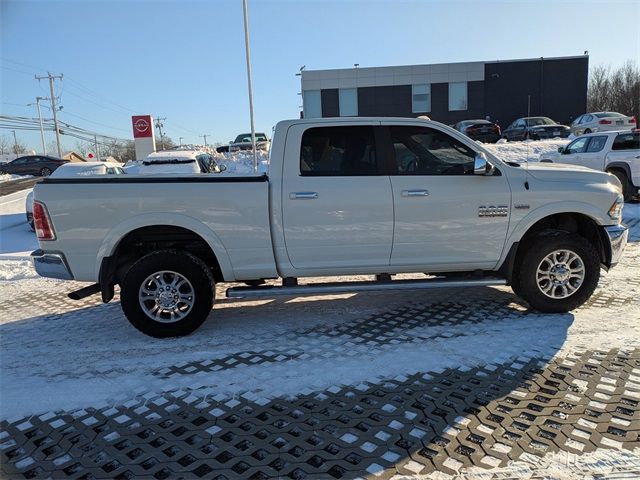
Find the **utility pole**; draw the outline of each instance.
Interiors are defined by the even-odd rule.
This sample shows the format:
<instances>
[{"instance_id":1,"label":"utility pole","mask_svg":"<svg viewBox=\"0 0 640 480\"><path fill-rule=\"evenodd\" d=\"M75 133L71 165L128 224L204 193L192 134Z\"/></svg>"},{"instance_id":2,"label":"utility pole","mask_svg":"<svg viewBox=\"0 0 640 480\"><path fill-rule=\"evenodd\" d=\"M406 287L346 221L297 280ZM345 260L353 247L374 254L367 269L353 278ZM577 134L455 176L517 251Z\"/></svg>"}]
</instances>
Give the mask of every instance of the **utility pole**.
<instances>
[{"instance_id":1,"label":"utility pole","mask_svg":"<svg viewBox=\"0 0 640 480\"><path fill-rule=\"evenodd\" d=\"M47 100L47 98L38 96L36 99L37 112L38 112L40 130L42 147L42 152L45 156L46 154L46 148L45 141L43 124L40 106L40 101L43 100ZM27 105L29 106L33 106L35 104L31 103Z\"/></svg>"},{"instance_id":2,"label":"utility pole","mask_svg":"<svg viewBox=\"0 0 640 480\"><path fill-rule=\"evenodd\" d=\"M163 118L158 117L156 120L156 125L155 123L156 128L158 128L160 135L161 150L164 150L164 139L162 129L164 125L163 125L162 121L167 119L165 118L167 117L161 117Z\"/></svg>"},{"instance_id":3,"label":"utility pole","mask_svg":"<svg viewBox=\"0 0 640 480\"><path fill-rule=\"evenodd\" d=\"M201 138L204 138L204 144L206 148L207 146L207 136L211 136L208 134L203 134L205 135L200 135Z\"/></svg>"},{"instance_id":4,"label":"utility pole","mask_svg":"<svg viewBox=\"0 0 640 480\"><path fill-rule=\"evenodd\" d=\"M96 153L96 160L99 161L100 161L99 146L98 147L97 137L98 136L94 135L94 141Z\"/></svg>"},{"instance_id":5,"label":"utility pole","mask_svg":"<svg viewBox=\"0 0 640 480\"><path fill-rule=\"evenodd\" d=\"M180 136L179 139L179 145L182 146L182 141L184 137Z\"/></svg>"},{"instance_id":6,"label":"utility pole","mask_svg":"<svg viewBox=\"0 0 640 480\"><path fill-rule=\"evenodd\" d=\"M16 131L14 130L12 130L13 135L14 139L14 154L18 155L18 144L16 135Z\"/></svg>"},{"instance_id":7,"label":"utility pole","mask_svg":"<svg viewBox=\"0 0 640 480\"><path fill-rule=\"evenodd\" d=\"M57 75L52 75L49 71L47 76L39 76L35 75L36 80L48 79L49 81L51 100L51 104L53 115L55 132L56 134L56 140L58 153L58 157L61 158L62 156L62 152L60 140L60 136L58 125L57 114L56 99L54 91L54 80L56 79L63 80L63 74Z\"/></svg>"},{"instance_id":8,"label":"utility pole","mask_svg":"<svg viewBox=\"0 0 640 480\"><path fill-rule=\"evenodd\" d=\"M250 55L250 42L248 26L248 11L247 0L243 0L244 29L245 39L245 48L247 72L248 88L249 99L250 119L251 133L253 157L253 164L254 172L257 172L257 160L255 136L254 117L253 101L252 82L252 75Z\"/></svg>"}]
</instances>

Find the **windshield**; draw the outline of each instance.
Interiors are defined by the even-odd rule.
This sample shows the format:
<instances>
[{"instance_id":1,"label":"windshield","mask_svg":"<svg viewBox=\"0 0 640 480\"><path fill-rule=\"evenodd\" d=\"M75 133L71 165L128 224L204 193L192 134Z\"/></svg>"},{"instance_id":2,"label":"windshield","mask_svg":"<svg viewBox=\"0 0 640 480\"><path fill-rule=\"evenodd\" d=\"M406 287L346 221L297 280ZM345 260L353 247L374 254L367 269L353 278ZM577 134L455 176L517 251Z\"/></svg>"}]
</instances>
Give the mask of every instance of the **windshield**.
<instances>
[{"instance_id":1,"label":"windshield","mask_svg":"<svg viewBox=\"0 0 640 480\"><path fill-rule=\"evenodd\" d=\"M251 133L246 133L237 136L233 143L251 143ZM263 133L256 133L255 136L256 141L266 141L267 139L265 134Z\"/></svg>"},{"instance_id":2,"label":"windshield","mask_svg":"<svg viewBox=\"0 0 640 480\"><path fill-rule=\"evenodd\" d=\"M528 126L554 125L557 123L555 122L549 118L545 117L533 117L526 119L526 121Z\"/></svg>"}]
</instances>

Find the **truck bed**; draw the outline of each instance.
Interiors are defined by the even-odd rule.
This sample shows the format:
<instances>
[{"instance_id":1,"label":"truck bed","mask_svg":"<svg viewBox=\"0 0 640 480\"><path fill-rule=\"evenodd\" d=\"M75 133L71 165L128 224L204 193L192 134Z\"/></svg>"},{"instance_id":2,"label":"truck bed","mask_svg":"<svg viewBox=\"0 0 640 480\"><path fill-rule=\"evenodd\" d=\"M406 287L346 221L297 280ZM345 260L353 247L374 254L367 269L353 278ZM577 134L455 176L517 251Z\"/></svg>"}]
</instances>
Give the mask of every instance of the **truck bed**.
<instances>
[{"instance_id":1,"label":"truck bed","mask_svg":"<svg viewBox=\"0 0 640 480\"><path fill-rule=\"evenodd\" d=\"M183 227L197 233L217 252L223 252L219 262L225 280L271 277L276 275L276 270L269 226L268 176L160 176L123 175L79 178L48 178L35 187L35 200L46 204L57 235L55 240L44 242L48 251L57 251L57 244L64 245L65 256L75 280L95 282L98 277L101 258L112 254L118 243L127 233L146 226L163 225Z\"/></svg>"}]
</instances>

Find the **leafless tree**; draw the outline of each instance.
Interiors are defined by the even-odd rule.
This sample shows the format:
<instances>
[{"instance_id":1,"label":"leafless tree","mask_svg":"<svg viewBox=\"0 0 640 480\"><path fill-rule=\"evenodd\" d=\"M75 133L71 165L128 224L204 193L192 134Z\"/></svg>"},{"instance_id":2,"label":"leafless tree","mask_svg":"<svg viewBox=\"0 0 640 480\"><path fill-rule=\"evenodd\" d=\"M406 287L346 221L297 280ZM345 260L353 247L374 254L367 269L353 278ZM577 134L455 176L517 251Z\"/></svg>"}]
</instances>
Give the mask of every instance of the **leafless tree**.
<instances>
[{"instance_id":1,"label":"leafless tree","mask_svg":"<svg viewBox=\"0 0 640 480\"><path fill-rule=\"evenodd\" d=\"M600 65L593 68L590 74L587 106L589 112L600 111L614 111L640 119L640 69L636 63L630 60L617 69L612 69L608 66Z\"/></svg>"},{"instance_id":2,"label":"leafless tree","mask_svg":"<svg viewBox=\"0 0 640 480\"><path fill-rule=\"evenodd\" d=\"M163 150L162 145L164 146L164 150L170 150L171 149L177 146L177 145L171 138L166 135L163 135L163 142L161 143L159 136L156 136L155 140L155 144L156 150L157 151Z\"/></svg>"},{"instance_id":3,"label":"leafless tree","mask_svg":"<svg viewBox=\"0 0 640 480\"><path fill-rule=\"evenodd\" d=\"M11 146L13 142L10 141L8 135L0 135L0 154L3 154L10 153L11 149Z\"/></svg>"}]
</instances>

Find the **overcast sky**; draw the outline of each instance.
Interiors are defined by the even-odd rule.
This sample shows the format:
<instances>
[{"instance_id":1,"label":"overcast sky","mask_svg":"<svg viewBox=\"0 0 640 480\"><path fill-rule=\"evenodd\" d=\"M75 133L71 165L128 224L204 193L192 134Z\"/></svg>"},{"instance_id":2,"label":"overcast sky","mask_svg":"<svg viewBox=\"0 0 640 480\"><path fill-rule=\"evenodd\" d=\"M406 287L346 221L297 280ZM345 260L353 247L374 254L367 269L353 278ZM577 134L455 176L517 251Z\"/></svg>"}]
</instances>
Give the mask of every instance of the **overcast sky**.
<instances>
[{"instance_id":1,"label":"overcast sky","mask_svg":"<svg viewBox=\"0 0 640 480\"><path fill-rule=\"evenodd\" d=\"M62 1L0 0L1 113L36 117L35 108L25 106L39 96L48 96L48 83L35 80L33 74L64 73L64 80L56 85L64 107L59 117L69 123L118 137L131 138L130 116L137 113L165 117L166 133L176 141L182 136L185 143L202 142L198 135L209 134L209 142L226 142L249 127L241 0L179 1ZM295 74L303 64L309 69L338 68L393 65L580 55L588 49L591 66L599 64L619 65L629 59L640 59L640 1L619 1L454 1L370 1L249 0L251 40L257 130L269 133L278 120L298 117L301 103L299 78ZM18 132L19 139L38 150L39 133ZM44 116L49 118L52 112L44 108ZM75 141L64 141L69 149ZM46 141L54 140L50 131Z\"/></svg>"}]
</instances>

